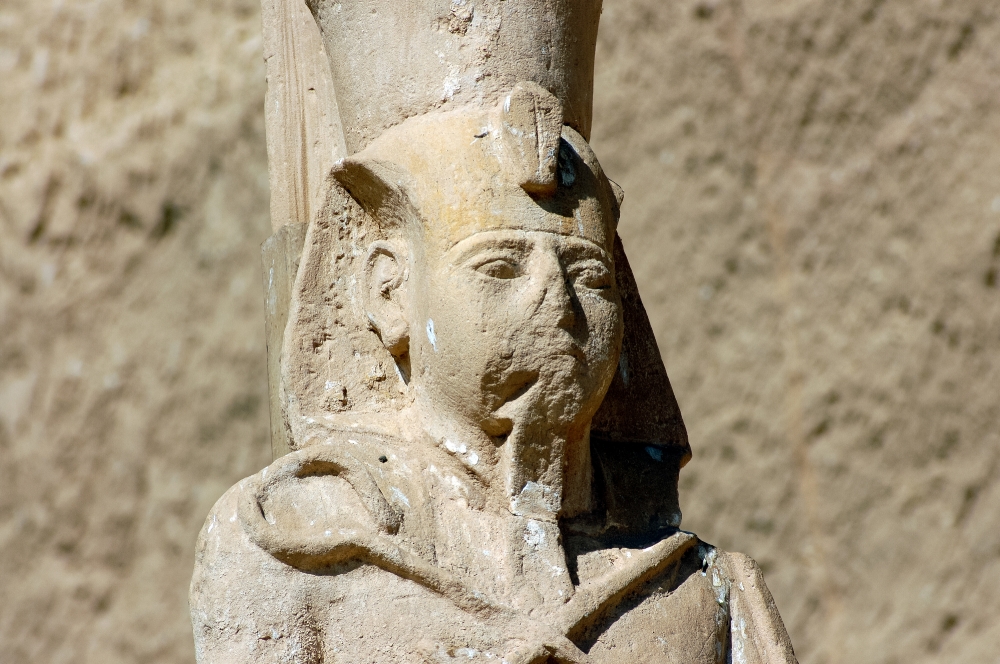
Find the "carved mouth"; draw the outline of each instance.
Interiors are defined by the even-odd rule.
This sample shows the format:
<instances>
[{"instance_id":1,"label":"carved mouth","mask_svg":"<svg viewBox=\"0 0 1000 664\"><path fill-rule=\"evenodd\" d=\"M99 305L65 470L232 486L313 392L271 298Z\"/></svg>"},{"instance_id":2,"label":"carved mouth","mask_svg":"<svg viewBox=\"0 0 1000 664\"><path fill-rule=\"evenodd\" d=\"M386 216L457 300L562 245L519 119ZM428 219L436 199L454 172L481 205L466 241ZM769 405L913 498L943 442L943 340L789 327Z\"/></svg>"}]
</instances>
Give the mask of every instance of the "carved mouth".
<instances>
[{"instance_id":1,"label":"carved mouth","mask_svg":"<svg viewBox=\"0 0 1000 664\"><path fill-rule=\"evenodd\" d=\"M502 443L511 432L514 424L513 417L517 408L517 402L523 398L538 382L539 372L535 371L519 371L511 374L506 381L506 394L490 419L483 423L483 429L489 435L497 439Z\"/></svg>"},{"instance_id":2,"label":"carved mouth","mask_svg":"<svg viewBox=\"0 0 1000 664\"><path fill-rule=\"evenodd\" d=\"M526 394L538 381L539 373L536 371L524 371L513 374L509 380L508 387L508 393L503 400L503 405L516 401Z\"/></svg>"},{"instance_id":3,"label":"carved mouth","mask_svg":"<svg viewBox=\"0 0 1000 664\"><path fill-rule=\"evenodd\" d=\"M563 355L572 357L586 366L587 360L583 345L574 337L565 330L559 330L557 334L553 334L549 337L547 346L551 350L547 353L550 357Z\"/></svg>"},{"instance_id":4,"label":"carved mouth","mask_svg":"<svg viewBox=\"0 0 1000 664\"><path fill-rule=\"evenodd\" d=\"M572 357L585 366L587 363L586 356L582 348L575 344L572 345L555 353L557 355L564 355Z\"/></svg>"}]
</instances>

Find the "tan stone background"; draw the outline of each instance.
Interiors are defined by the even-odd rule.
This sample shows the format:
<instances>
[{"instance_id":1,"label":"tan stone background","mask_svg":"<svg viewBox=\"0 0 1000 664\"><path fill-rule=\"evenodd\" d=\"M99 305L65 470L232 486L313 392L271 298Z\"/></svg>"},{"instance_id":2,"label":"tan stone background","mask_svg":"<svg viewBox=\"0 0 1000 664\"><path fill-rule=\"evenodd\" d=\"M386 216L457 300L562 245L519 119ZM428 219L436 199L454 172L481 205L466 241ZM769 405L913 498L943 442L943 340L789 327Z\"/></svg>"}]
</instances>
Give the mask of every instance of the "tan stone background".
<instances>
[{"instance_id":1,"label":"tan stone background","mask_svg":"<svg viewBox=\"0 0 1000 664\"><path fill-rule=\"evenodd\" d=\"M606 0L598 52L594 143L607 170L627 191L622 230L691 434L696 457L681 475L686 525L711 541L759 559L804 663L1000 662L1000 10L994 0ZM4 0L0 5L0 662L149 663L194 661L185 604L196 532L213 501L232 483L269 461L259 245L269 233L262 105L264 86L257 0Z\"/></svg>"}]
</instances>

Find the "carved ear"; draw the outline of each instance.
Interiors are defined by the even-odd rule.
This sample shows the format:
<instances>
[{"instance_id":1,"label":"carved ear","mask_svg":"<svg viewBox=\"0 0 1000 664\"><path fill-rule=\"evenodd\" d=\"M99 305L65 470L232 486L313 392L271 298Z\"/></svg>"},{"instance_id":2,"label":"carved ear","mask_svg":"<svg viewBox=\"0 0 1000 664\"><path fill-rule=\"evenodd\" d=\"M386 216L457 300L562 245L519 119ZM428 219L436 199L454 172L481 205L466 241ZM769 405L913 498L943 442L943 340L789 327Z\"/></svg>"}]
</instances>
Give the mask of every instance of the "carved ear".
<instances>
[{"instance_id":1,"label":"carved ear","mask_svg":"<svg viewBox=\"0 0 1000 664\"><path fill-rule=\"evenodd\" d=\"M557 182L556 178L559 148L563 122L563 109L560 102L552 93L533 82L519 82L503 102L501 113L503 140L509 154L513 159L509 167L515 171L514 177L528 193L537 196L549 196L555 193Z\"/></svg>"},{"instance_id":2,"label":"carved ear","mask_svg":"<svg viewBox=\"0 0 1000 664\"><path fill-rule=\"evenodd\" d=\"M386 241L377 241L370 245L365 263L363 293L366 314L371 327L377 333L388 350L397 359L405 355L409 349L409 324L404 311L406 272L406 254L394 244Z\"/></svg>"}]
</instances>

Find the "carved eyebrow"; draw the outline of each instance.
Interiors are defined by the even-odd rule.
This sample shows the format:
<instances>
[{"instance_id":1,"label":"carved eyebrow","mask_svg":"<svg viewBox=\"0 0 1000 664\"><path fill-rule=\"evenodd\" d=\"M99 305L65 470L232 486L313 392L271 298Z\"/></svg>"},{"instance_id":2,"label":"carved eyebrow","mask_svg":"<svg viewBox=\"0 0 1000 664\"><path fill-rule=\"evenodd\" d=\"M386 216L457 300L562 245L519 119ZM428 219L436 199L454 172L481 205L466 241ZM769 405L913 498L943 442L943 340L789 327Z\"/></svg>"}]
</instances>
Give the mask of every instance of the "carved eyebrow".
<instances>
[{"instance_id":1,"label":"carved eyebrow","mask_svg":"<svg viewBox=\"0 0 1000 664\"><path fill-rule=\"evenodd\" d=\"M560 256L569 260L592 259L598 260L610 267L614 264L611 255L599 245L589 240L572 235L557 233L550 231L530 231L506 229L480 231L457 242L445 252L448 262L454 265L460 265L481 252L489 250L505 250L524 251L529 249L536 243L532 236L538 235L559 236L565 244L557 250Z\"/></svg>"},{"instance_id":2,"label":"carved eyebrow","mask_svg":"<svg viewBox=\"0 0 1000 664\"><path fill-rule=\"evenodd\" d=\"M519 251L523 251L529 248L533 243L531 239L523 234L518 232L490 231L482 231L459 241L446 251L449 262L458 266L479 253L490 250L501 250L505 249Z\"/></svg>"},{"instance_id":3,"label":"carved eyebrow","mask_svg":"<svg viewBox=\"0 0 1000 664\"><path fill-rule=\"evenodd\" d=\"M561 256L568 258L577 260L581 259L595 259L610 266L613 265L613 260L609 253L603 248L591 241L574 236L564 236L566 240L566 244L560 249Z\"/></svg>"}]
</instances>

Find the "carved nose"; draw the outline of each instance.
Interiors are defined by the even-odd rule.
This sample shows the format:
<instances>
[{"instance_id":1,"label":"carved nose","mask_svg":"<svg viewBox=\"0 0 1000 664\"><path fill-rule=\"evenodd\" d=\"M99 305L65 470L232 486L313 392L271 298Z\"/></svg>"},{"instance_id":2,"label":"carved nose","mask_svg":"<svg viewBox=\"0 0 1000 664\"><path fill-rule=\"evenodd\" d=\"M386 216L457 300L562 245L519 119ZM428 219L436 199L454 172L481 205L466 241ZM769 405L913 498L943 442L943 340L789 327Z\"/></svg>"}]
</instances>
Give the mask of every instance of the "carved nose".
<instances>
[{"instance_id":1,"label":"carved nose","mask_svg":"<svg viewBox=\"0 0 1000 664\"><path fill-rule=\"evenodd\" d=\"M576 309L572 287L557 256L553 253L545 256L544 267L543 289L540 306L547 316L552 318L557 326L566 330L572 330L576 323Z\"/></svg>"}]
</instances>

